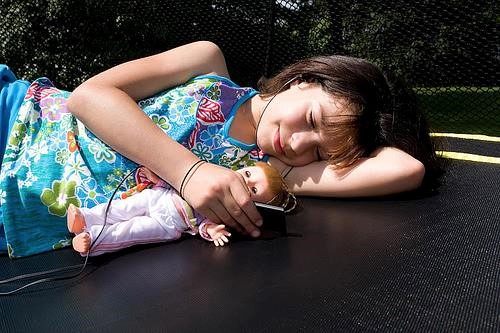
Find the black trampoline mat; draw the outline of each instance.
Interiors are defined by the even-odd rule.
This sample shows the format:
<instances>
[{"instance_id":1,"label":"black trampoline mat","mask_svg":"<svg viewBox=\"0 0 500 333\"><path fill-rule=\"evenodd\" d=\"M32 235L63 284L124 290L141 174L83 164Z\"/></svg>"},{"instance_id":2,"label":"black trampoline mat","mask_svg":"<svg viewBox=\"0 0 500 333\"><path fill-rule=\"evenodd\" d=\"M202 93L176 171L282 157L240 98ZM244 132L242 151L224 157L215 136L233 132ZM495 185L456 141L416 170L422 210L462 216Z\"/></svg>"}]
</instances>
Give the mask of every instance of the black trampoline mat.
<instances>
[{"instance_id":1,"label":"black trampoline mat","mask_svg":"<svg viewBox=\"0 0 500 333\"><path fill-rule=\"evenodd\" d=\"M241 240L219 249L204 240L192 238L168 244L144 246L92 259L84 274L76 279L35 286L17 295L0 298L1 311L0 332L68 332L134 332L157 331L175 332L216 331L223 332L432 331L498 332L500 328L500 216L499 193L500 165L460 161L451 161L444 186L436 194L422 197L403 196L373 200L349 200L301 198L301 210L288 218L288 230L293 236L257 241ZM13 261L5 257L0 258L0 278L82 262L82 258L68 249Z\"/></svg>"},{"instance_id":2,"label":"black trampoline mat","mask_svg":"<svg viewBox=\"0 0 500 333\"><path fill-rule=\"evenodd\" d=\"M446 151L450 150L451 151L465 153L469 153L493 157L500 157L500 141L493 141L473 139L467 138L445 137L440 137L441 145L440 149ZM495 137L494 139L500 139Z\"/></svg>"}]
</instances>

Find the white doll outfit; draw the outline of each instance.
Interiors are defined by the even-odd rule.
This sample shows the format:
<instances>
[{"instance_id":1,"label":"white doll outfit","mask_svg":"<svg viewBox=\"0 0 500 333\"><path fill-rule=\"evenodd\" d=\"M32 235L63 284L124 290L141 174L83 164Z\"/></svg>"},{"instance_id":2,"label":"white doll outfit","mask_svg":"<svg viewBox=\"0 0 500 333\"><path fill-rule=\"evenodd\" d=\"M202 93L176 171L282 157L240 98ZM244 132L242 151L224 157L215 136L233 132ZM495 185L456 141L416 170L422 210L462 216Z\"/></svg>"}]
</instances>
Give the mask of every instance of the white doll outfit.
<instances>
[{"instance_id":1,"label":"white doll outfit","mask_svg":"<svg viewBox=\"0 0 500 333\"><path fill-rule=\"evenodd\" d=\"M110 206L105 225L104 218L107 204L103 204L90 208L79 208L85 219L86 225L84 231L89 233L92 243L89 256L94 256L109 252L113 252L128 247L140 244L164 242L179 239L183 233L195 234L199 232L203 239L211 241L210 236L200 230L205 230L204 224L213 223L193 211L191 207L182 199L174 189L162 182L161 186L156 186L151 189L146 189L141 192L122 200L114 200Z\"/></svg>"}]
</instances>

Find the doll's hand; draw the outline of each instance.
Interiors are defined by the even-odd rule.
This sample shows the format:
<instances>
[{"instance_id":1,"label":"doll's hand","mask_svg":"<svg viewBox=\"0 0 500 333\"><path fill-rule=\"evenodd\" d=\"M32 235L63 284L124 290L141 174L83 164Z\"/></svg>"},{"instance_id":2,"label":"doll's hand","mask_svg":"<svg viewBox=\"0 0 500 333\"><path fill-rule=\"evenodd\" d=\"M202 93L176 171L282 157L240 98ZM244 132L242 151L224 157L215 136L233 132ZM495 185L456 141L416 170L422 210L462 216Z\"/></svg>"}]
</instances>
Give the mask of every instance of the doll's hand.
<instances>
[{"instance_id":1,"label":"doll's hand","mask_svg":"<svg viewBox=\"0 0 500 333\"><path fill-rule=\"evenodd\" d=\"M207 226L206 230L209 235L216 246L224 246L226 242L227 244L229 241L228 237L232 236L231 235L226 229L225 231L225 225L221 224L220 225L214 224L212 224Z\"/></svg>"},{"instance_id":2,"label":"doll's hand","mask_svg":"<svg viewBox=\"0 0 500 333\"><path fill-rule=\"evenodd\" d=\"M262 219L251 199L249 190L242 176L233 171L223 167L208 163L203 163L192 175L184 186L183 193L184 199L196 210L213 222L218 224L222 223L238 231L247 233L254 237L258 237L260 234L258 227L262 225Z\"/></svg>"}]
</instances>

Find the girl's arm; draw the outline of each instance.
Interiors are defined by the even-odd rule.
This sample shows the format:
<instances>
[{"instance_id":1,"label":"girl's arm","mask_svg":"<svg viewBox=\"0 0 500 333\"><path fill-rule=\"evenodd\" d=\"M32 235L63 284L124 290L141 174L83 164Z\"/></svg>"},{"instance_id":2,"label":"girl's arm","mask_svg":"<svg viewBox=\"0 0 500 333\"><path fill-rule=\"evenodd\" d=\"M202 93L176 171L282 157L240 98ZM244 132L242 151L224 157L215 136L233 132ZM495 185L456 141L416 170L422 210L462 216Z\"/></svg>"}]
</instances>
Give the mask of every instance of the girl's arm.
<instances>
[{"instance_id":1,"label":"girl's arm","mask_svg":"<svg viewBox=\"0 0 500 333\"><path fill-rule=\"evenodd\" d=\"M425 171L423 164L406 153L398 149L390 147L377 149L369 158L362 159L352 167L337 170L330 166L325 161L315 162L305 166L293 168L286 178L287 184L296 195L306 195L330 197L352 197L379 196L408 191L418 188L421 184ZM282 163L273 158L270 164L277 164L278 168L285 168Z\"/></svg>"},{"instance_id":2,"label":"girl's arm","mask_svg":"<svg viewBox=\"0 0 500 333\"><path fill-rule=\"evenodd\" d=\"M208 42L195 42L155 55L121 64L91 78L78 87L72 94L68 101L68 109L90 129L93 133L120 153L139 164L146 166L178 190L185 174L198 158L188 150L167 136L138 106L136 101L153 95L158 92L185 82L194 76L211 73L228 77L225 61L221 51L215 44ZM196 172L190 180L185 192L186 199L192 206L214 222L222 222L240 231L244 230L255 235L261 218L252 202L248 191L241 176L227 169L212 164L203 164ZM203 183L203 192L191 185Z\"/></svg>"}]
</instances>

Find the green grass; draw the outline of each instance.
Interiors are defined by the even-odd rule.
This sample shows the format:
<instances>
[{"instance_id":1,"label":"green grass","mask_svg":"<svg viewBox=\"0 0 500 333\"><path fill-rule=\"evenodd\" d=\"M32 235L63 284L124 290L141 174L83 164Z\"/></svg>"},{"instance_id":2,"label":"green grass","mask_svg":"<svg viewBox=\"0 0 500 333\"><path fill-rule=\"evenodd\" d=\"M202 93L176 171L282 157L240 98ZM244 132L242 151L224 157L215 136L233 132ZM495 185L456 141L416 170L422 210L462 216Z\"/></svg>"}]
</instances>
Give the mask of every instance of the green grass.
<instances>
[{"instance_id":1,"label":"green grass","mask_svg":"<svg viewBox=\"0 0 500 333\"><path fill-rule=\"evenodd\" d=\"M426 114L428 118L433 131L445 132L482 134L496 136L500 136L500 87L438 87L436 88L416 88L415 90Z\"/></svg>"}]
</instances>

